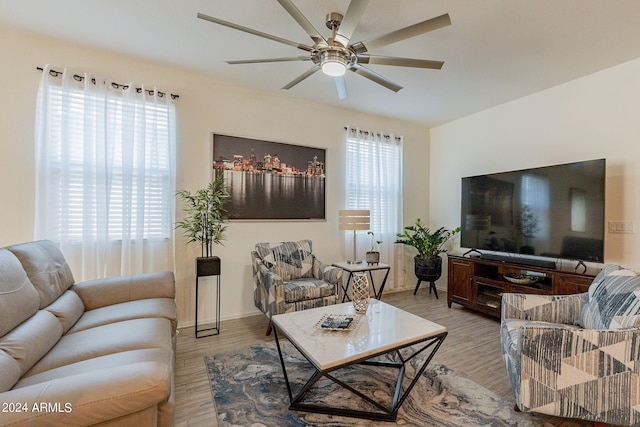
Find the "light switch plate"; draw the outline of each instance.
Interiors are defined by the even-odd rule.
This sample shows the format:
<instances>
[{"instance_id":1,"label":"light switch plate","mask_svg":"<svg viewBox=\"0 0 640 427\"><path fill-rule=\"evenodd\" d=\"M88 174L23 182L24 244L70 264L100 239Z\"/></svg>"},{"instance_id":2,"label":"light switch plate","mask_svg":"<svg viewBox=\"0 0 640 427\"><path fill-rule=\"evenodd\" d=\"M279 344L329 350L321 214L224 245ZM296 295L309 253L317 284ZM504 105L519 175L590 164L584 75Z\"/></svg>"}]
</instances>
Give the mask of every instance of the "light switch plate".
<instances>
[{"instance_id":1,"label":"light switch plate","mask_svg":"<svg viewBox=\"0 0 640 427\"><path fill-rule=\"evenodd\" d=\"M608 221L608 233L615 233L619 234L624 233L634 233L634 222L614 221Z\"/></svg>"}]
</instances>

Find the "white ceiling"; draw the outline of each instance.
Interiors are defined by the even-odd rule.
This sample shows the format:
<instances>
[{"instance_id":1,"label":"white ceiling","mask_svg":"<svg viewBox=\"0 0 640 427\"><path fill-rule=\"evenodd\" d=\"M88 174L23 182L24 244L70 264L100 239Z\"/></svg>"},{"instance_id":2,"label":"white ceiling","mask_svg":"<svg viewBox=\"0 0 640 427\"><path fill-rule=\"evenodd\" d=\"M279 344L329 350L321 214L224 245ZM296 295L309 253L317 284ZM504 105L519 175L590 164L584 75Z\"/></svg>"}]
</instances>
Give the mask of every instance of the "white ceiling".
<instances>
[{"instance_id":1,"label":"white ceiling","mask_svg":"<svg viewBox=\"0 0 640 427\"><path fill-rule=\"evenodd\" d=\"M287 39L311 45L311 39L275 0L64 0L0 0L0 21L11 26L205 73L218 78L290 96L404 120L430 127L462 117L636 58L640 57L640 0L372 0L352 38L352 42L371 38L449 12L453 25L374 50L372 54L446 61L441 71L376 65L367 66L405 88L395 93L351 72L345 76L350 98L340 101L332 80L318 72L288 91L279 89L312 66L307 62L296 62L238 65L228 65L226 60L305 55L302 50L195 18L199 12ZM326 14L332 11L345 12L350 0L293 0L297 6L321 33L331 35L324 24Z\"/></svg>"}]
</instances>

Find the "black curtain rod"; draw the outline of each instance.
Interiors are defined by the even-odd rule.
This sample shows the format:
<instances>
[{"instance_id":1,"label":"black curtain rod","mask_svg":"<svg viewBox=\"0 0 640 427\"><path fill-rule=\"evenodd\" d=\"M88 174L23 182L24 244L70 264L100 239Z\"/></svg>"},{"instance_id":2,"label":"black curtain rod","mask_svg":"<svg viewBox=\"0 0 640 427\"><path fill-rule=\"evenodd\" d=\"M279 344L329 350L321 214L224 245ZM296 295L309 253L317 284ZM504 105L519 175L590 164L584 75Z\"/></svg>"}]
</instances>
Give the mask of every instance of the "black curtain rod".
<instances>
[{"instance_id":1,"label":"black curtain rod","mask_svg":"<svg viewBox=\"0 0 640 427\"><path fill-rule=\"evenodd\" d=\"M357 131L366 135L373 134L375 134L374 132L360 130ZM376 134L385 138L390 138L391 136L378 133ZM349 130L350 128L345 126L344 129L345 130ZM400 140L402 138L398 137L395 137L396 140Z\"/></svg>"},{"instance_id":2,"label":"black curtain rod","mask_svg":"<svg viewBox=\"0 0 640 427\"><path fill-rule=\"evenodd\" d=\"M111 86L116 89L121 89L125 90L129 88L129 86L116 83L112 81ZM52 69L49 69L49 74L55 77L59 76L63 73ZM81 76L74 73L73 78L77 81L83 81L85 76ZM164 97L166 93L158 91L157 93L160 98ZM171 98L174 99L179 98L179 95L174 94L170 94ZM149 95L153 95L154 91L152 90L145 90ZM135 88L137 93L142 93L142 88ZM36 69L40 71L44 71L43 67L36 67ZM95 84L96 83L95 79L92 79L92 83Z\"/></svg>"}]
</instances>

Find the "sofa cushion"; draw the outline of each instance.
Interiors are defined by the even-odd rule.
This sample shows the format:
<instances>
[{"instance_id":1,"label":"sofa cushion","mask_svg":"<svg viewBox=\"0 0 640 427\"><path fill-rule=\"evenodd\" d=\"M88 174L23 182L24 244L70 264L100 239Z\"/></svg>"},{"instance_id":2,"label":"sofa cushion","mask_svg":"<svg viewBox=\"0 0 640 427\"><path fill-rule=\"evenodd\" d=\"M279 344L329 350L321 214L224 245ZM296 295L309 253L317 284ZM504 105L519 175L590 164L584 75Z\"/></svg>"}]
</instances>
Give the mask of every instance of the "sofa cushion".
<instances>
[{"instance_id":1,"label":"sofa cushion","mask_svg":"<svg viewBox=\"0 0 640 427\"><path fill-rule=\"evenodd\" d=\"M116 304L92 310L86 311L75 325L70 329L68 333L74 333L99 326L126 320L130 320L140 318L165 318L171 321L172 332L176 330L176 307L173 299L163 298L153 298Z\"/></svg>"},{"instance_id":2,"label":"sofa cushion","mask_svg":"<svg viewBox=\"0 0 640 427\"><path fill-rule=\"evenodd\" d=\"M171 363L147 360L59 378L7 391L3 395L4 401L25 403L28 408L44 403L59 404L62 409L50 411L32 411L4 413L0 422L4 425L29 426L83 426L96 425L105 426L167 425L171 425L170 419L161 424L160 416L156 416L156 405L161 406L171 396L172 376ZM140 419L136 417L137 413L150 409L152 416L139 425ZM132 413L134 418L128 418Z\"/></svg>"},{"instance_id":3,"label":"sofa cushion","mask_svg":"<svg viewBox=\"0 0 640 427\"><path fill-rule=\"evenodd\" d=\"M80 282L75 285L72 290L78 294L84 304L86 310L92 310L98 308L130 301L153 298L164 298L175 299L175 278L173 272L153 272L124 276L120 276L96 279Z\"/></svg>"},{"instance_id":4,"label":"sofa cushion","mask_svg":"<svg viewBox=\"0 0 640 427\"><path fill-rule=\"evenodd\" d=\"M299 301L319 298L332 295L336 293L336 286L325 281L312 278L302 278L284 282L284 292L285 302L289 303Z\"/></svg>"},{"instance_id":5,"label":"sofa cushion","mask_svg":"<svg viewBox=\"0 0 640 427\"><path fill-rule=\"evenodd\" d=\"M84 314L84 306L80 298L75 292L68 290L51 304L44 309L55 315L60 322L63 328L63 333L66 333L77 321Z\"/></svg>"},{"instance_id":6,"label":"sofa cushion","mask_svg":"<svg viewBox=\"0 0 640 427\"><path fill-rule=\"evenodd\" d=\"M640 326L640 275L617 265L606 265L596 277L589 289L587 299L581 311L579 325L586 329L607 329L614 330Z\"/></svg>"},{"instance_id":7,"label":"sofa cushion","mask_svg":"<svg viewBox=\"0 0 640 427\"><path fill-rule=\"evenodd\" d=\"M256 251L268 269L278 275L285 281L306 277L313 277L313 266L312 243L310 239L293 242L263 243L256 244Z\"/></svg>"},{"instance_id":8,"label":"sofa cushion","mask_svg":"<svg viewBox=\"0 0 640 427\"><path fill-rule=\"evenodd\" d=\"M45 240L30 242L11 246L7 248L19 259L30 280L38 292L40 299L40 303L39 308L43 308L49 305L70 287L74 284L74 279L70 269L62 253L56 244L51 241Z\"/></svg>"},{"instance_id":9,"label":"sofa cushion","mask_svg":"<svg viewBox=\"0 0 640 427\"><path fill-rule=\"evenodd\" d=\"M126 351L139 349L158 348L172 351L171 324L168 319L154 318L152 319L134 319L101 326L78 332L64 335L52 349L34 366L23 376L27 377L66 365L110 354Z\"/></svg>"},{"instance_id":10,"label":"sofa cushion","mask_svg":"<svg viewBox=\"0 0 640 427\"><path fill-rule=\"evenodd\" d=\"M62 335L62 327L60 323L52 313L40 309L37 313L5 335L0 338L0 350L4 351L18 363L22 374L26 372L53 348Z\"/></svg>"},{"instance_id":11,"label":"sofa cushion","mask_svg":"<svg viewBox=\"0 0 640 427\"><path fill-rule=\"evenodd\" d=\"M9 356L6 352L0 350L0 393L9 390L17 383L20 378L21 372L20 366L16 360Z\"/></svg>"},{"instance_id":12,"label":"sofa cushion","mask_svg":"<svg viewBox=\"0 0 640 427\"><path fill-rule=\"evenodd\" d=\"M152 348L148 349L144 349L125 351L101 356L62 366L20 379L14 387L17 388L27 387L35 384L86 373L94 371L98 371L127 364L153 361L163 363L172 363L172 356L169 350L157 348Z\"/></svg>"},{"instance_id":13,"label":"sofa cushion","mask_svg":"<svg viewBox=\"0 0 640 427\"><path fill-rule=\"evenodd\" d=\"M284 307L281 313L287 313L311 309L311 308L324 307L336 304L338 301L338 296L334 294L329 296L314 299L298 301L290 303L284 303Z\"/></svg>"},{"instance_id":14,"label":"sofa cushion","mask_svg":"<svg viewBox=\"0 0 640 427\"><path fill-rule=\"evenodd\" d=\"M39 306L39 298L38 293L27 276L20 262L12 253L5 249L0 249L0 336L2 336L36 313Z\"/></svg>"}]
</instances>

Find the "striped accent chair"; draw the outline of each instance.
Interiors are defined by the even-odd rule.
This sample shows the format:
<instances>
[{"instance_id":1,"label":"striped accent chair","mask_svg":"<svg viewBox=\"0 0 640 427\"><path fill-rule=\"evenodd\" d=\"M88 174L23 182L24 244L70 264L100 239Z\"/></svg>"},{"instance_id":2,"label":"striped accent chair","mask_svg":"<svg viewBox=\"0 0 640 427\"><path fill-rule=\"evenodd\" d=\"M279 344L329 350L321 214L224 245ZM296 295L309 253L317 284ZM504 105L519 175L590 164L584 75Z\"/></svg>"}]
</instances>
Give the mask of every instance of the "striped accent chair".
<instances>
[{"instance_id":1,"label":"striped accent chair","mask_svg":"<svg viewBox=\"0 0 640 427\"><path fill-rule=\"evenodd\" d=\"M501 350L518 409L568 418L574 418L593 421L595 425L611 424L629 426L640 426L640 275L616 265L606 265L594 280L587 293L563 296L503 294L501 330Z\"/></svg>"},{"instance_id":2,"label":"striped accent chair","mask_svg":"<svg viewBox=\"0 0 640 427\"><path fill-rule=\"evenodd\" d=\"M335 304L338 300L338 295L342 278L343 270L323 263L312 253L312 240L302 240L295 242L258 243L251 253L253 269L253 279L255 284L254 297L255 306L269 317L279 314ZM271 320L267 328L267 335L271 334Z\"/></svg>"}]
</instances>

